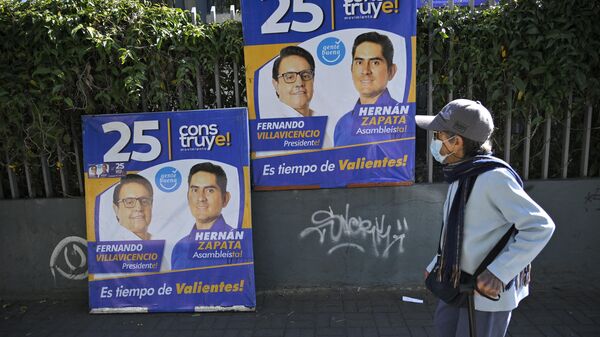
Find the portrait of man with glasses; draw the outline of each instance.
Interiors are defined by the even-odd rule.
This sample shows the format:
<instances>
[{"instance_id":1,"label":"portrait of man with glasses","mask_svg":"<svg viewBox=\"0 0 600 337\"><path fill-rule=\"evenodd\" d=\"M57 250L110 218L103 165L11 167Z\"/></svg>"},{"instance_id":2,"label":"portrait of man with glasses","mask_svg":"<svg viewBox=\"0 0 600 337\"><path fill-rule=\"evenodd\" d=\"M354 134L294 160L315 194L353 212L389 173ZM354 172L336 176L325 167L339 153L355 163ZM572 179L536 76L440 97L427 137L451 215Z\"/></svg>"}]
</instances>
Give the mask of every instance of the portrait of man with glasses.
<instances>
[{"instance_id":1,"label":"portrait of man with glasses","mask_svg":"<svg viewBox=\"0 0 600 337\"><path fill-rule=\"evenodd\" d=\"M153 188L149 181L141 175L135 174L128 174L121 178L119 183L115 188L113 194L113 208L117 220L121 227L116 232L120 240L135 240L137 239L148 240L152 239L152 235L148 230L152 217Z\"/></svg>"},{"instance_id":2,"label":"portrait of man with glasses","mask_svg":"<svg viewBox=\"0 0 600 337\"><path fill-rule=\"evenodd\" d=\"M282 49L279 54L273 65L272 76L272 83L279 101L288 107L281 109L280 117L309 117L314 115L314 111L309 106L313 96L314 88L315 64L314 58L309 52L302 48L297 46L289 46Z\"/></svg>"}]
</instances>

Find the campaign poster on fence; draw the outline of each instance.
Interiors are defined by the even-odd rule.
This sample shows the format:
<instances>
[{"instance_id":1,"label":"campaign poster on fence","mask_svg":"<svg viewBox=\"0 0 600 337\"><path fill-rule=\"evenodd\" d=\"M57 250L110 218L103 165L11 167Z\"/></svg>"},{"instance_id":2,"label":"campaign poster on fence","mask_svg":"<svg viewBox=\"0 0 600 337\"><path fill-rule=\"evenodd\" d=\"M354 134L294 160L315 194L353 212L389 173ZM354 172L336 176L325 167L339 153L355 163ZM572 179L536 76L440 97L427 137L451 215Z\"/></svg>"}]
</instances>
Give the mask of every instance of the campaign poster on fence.
<instances>
[{"instance_id":1,"label":"campaign poster on fence","mask_svg":"<svg viewBox=\"0 0 600 337\"><path fill-rule=\"evenodd\" d=\"M296 0L266 0L260 1L242 0L242 12L252 159L253 184L256 189L318 188L411 184L414 180L415 114L416 4L415 0Z\"/></svg>"},{"instance_id":2,"label":"campaign poster on fence","mask_svg":"<svg viewBox=\"0 0 600 337\"><path fill-rule=\"evenodd\" d=\"M115 312L147 312L252 310L256 307L251 225L248 118L246 108L231 109L83 116L83 125L86 217L87 227L89 284L89 304L92 313Z\"/></svg>"}]
</instances>

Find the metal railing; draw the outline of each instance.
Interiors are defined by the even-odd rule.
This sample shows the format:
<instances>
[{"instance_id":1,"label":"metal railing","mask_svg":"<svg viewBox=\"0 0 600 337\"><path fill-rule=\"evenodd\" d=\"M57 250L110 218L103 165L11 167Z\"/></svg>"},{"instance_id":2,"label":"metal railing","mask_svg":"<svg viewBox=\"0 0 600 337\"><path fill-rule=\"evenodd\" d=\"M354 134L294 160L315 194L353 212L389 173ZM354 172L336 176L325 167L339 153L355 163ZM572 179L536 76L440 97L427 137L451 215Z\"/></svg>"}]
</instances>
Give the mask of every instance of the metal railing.
<instances>
[{"instance_id":1,"label":"metal railing","mask_svg":"<svg viewBox=\"0 0 600 337\"><path fill-rule=\"evenodd\" d=\"M563 122L563 128L561 166L561 178L566 179L568 175L568 167L573 158L571 150L572 146L570 139L572 128L573 104L573 95L571 91L566 112ZM587 102L582 127L584 134L581 146L580 167L579 177L588 177L593 110L593 105ZM511 164L511 150L515 144L512 143L513 126L512 109L512 95L507 95L507 109L502 127L504 131L503 137L504 159L507 163ZM524 180L529 180L530 174L532 128L531 111L525 121L524 136L522 140L523 152L522 165L520 174ZM543 126L543 142L541 179L548 179L550 156L550 150L553 120L551 115L546 114ZM433 93L434 89L433 80L434 68L432 54L432 44L430 43L427 50L429 59L428 66L427 93L427 115L434 115ZM433 132L428 132L426 154L427 182L434 183L434 162L429 150ZM467 82L467 98L473 98L473 78L469 72ZM453 69L449 69L448 76L449 87L452 88L454 74ZM449 44L449 59L451 59L454 51L452 37ZM432 25L430 21L428 28L430 41L434 38ZM475 11L474 0L468 0L471 13ZM454 99L453 91L451 88L448 93L448 102ZM450 9L454 8L455 0L448 0L447 5ZM427 5L429 9L433 8L433 0L427 0ZM496 0L488 0L488 7L496 4Z\"/></svg>"}]
</instances>

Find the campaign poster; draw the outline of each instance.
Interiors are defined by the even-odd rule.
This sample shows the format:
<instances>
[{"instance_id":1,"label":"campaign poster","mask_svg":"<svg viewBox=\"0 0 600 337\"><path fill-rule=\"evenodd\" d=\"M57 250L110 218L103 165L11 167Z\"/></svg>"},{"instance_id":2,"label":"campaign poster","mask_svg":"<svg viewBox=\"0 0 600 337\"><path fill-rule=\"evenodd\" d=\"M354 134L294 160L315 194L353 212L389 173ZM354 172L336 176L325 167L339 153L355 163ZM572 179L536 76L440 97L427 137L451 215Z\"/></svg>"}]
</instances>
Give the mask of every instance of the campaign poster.
<instances>
[{"instance_id":1,"label":"campaign poster","mask_svg":"<svg viewBox=\"0 0 600 337\"><path fill-rule=\"evenodd\" d=\"M325 188L383 185L401 185L414 183L416 48L416 1L412 0L265 0L261 1L241 0L252 159L253 184L255 189Z\"/></svg>"},{"instance_id":2,"label":"campaign poster","mask_svg":"<svg viewBox=\"0 0 600 337\"><path fill-rule=\"evenodd\" d=\"M230 109L82 116L83 125L86 219L88 248L89 304L91 313L134 312L220 311L227 310L239 311L254 310L256 304L251 224L248 117L246 108Z\"/></svg>"}]
</instances>

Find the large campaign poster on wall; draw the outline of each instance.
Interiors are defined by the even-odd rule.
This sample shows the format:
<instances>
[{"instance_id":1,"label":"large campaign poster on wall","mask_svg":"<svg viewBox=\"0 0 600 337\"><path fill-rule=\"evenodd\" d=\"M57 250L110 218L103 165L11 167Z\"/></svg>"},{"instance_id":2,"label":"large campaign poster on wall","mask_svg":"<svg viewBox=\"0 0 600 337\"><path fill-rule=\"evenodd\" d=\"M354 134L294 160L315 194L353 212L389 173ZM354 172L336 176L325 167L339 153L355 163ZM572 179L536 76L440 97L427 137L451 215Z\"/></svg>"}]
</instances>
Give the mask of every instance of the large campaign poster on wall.
<instances>
[{"instance_id":1,"label":"large campaign poster on wall","mask_svg":"<svg viewBox=\"0 0 600 337\"><path fill-rule=\"evenodd\" d=\"M89 282L89 304L92 313L113 312L137 312L251 310L255 308L255 291L250 203L250 183L247 109L231 109L83 116L83 127Z\"/></svg>"},{"instance_id":2,"label":"large campaign poster on wall","mask_svg":"<svg viewBox=\"0 0 600 337\"><path fill-rule=\"evenodd\" d=\"M242 12L252 159L253 184L256 189L317 188L409 184L414 181L415 112L416 0L242 0Z\"/></svg>"}]
</instances>

